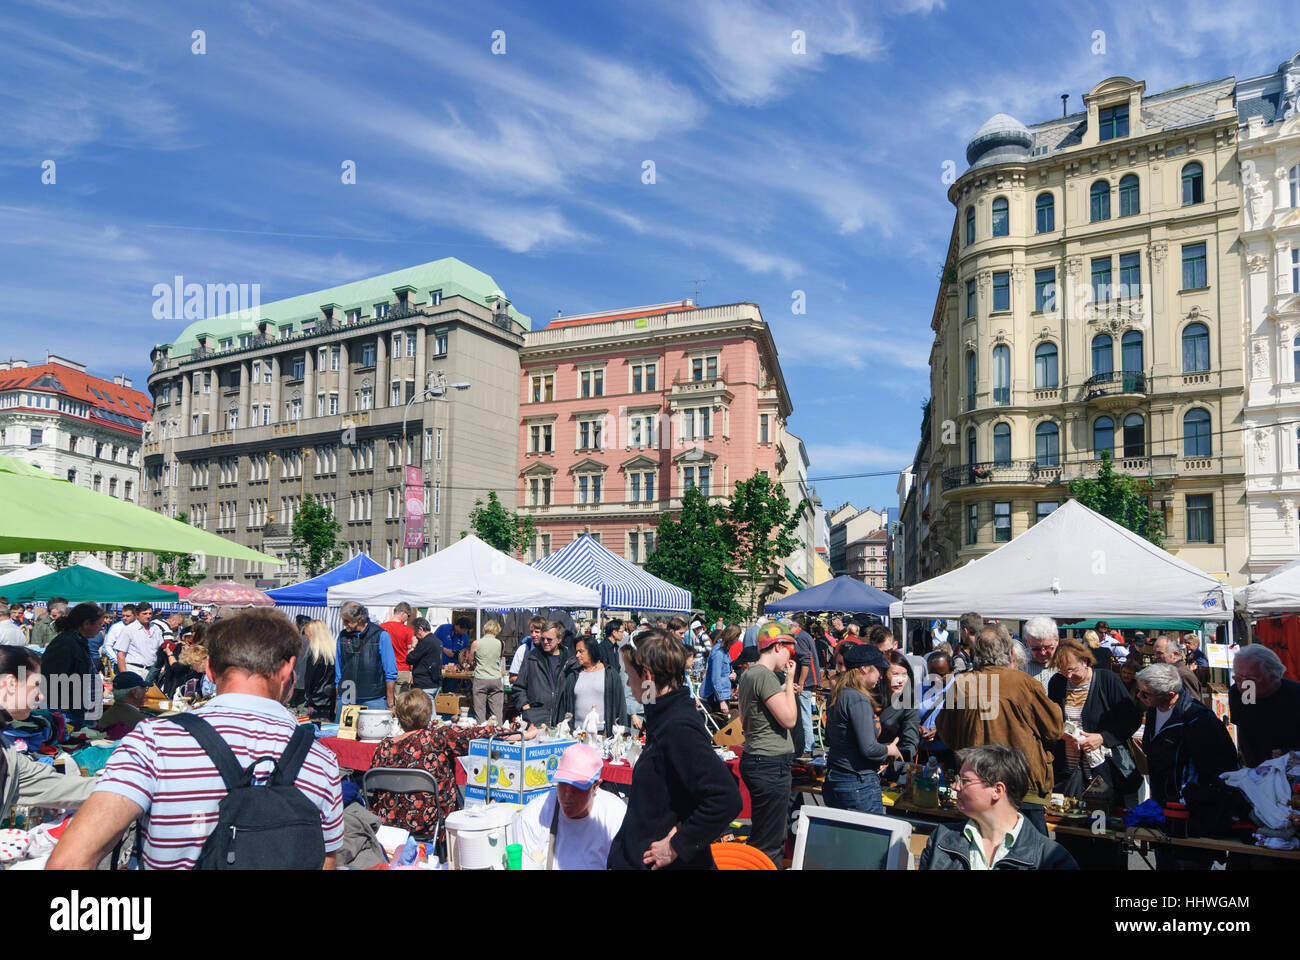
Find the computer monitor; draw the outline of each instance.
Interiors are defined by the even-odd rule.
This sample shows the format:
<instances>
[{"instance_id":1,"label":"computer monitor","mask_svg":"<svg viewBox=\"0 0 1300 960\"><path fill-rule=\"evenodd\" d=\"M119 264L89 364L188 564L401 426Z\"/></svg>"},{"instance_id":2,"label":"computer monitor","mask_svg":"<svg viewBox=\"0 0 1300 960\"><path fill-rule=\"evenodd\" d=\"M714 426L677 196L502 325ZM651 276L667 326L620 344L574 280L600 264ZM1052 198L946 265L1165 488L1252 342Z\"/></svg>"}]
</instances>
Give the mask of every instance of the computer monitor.
<instances>
[{"instance_id":1,"label":"computer monitor","mask_svg":"<svg viewBox=\"0 0 1300 960\"><path fill-rule=\"evenodd\" d=\"M908 870L912 858L909 847L912 830L911 824L904 820L852 811L804 805L800 810L796 828L796 841L793 854L792 870Z\"/></svg>"}]
</instances>

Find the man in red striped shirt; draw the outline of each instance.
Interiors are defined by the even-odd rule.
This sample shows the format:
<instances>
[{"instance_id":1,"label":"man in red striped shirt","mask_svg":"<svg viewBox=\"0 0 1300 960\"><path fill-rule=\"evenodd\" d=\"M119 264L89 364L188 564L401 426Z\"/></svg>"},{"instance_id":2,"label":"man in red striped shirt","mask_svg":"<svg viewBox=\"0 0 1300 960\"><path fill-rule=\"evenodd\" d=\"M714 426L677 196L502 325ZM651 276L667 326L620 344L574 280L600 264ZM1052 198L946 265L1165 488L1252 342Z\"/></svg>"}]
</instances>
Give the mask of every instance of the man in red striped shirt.
<instances>
[{"instance_id":1,"label":"man in red striped shirt","mask_svg":"<svg viewBox=\"0 0 1300 960\"><path fill-rule=\"evenodd\" d=\"M164 718L140 723L118 746L93 792L64 833L47 864L47 869L93 869L115 846L131 822L142 816L142 865L148 869L192 869L218 818L218 805L227 792L220 774L199 743L182 727ZM207 674L217 685L217 695L195 710L231 748L242 768L261 757L280 757L298 725L282 704L294 687L294 664L302 641L291 623L275 610L257 610L221 620L204 635L209 654ZM339 770L333 753L313 743L294 784L319 810L326 854L323 868L333 870L336 850L342 845L343 825ZM272 763L262 763L255 772L263 779L270 777Z\"/></svg>"}]
</instances>

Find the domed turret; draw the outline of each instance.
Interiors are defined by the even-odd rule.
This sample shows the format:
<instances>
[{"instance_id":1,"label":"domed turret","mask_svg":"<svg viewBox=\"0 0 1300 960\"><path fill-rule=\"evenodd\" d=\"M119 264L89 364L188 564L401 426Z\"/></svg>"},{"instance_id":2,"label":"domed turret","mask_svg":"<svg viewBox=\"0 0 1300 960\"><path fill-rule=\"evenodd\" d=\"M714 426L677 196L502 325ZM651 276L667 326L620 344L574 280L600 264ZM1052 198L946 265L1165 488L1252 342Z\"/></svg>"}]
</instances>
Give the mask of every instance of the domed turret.
<instances>
[{"instance_id":1,"label":"domed turret","mask_svg":"<svg viewBox=\"0 0 1300 960\"><path fill-rule=\"evenodd\" d=\"M1033 136L1025 126L1013 117L999 112L984 123L968 143L966 154L968 163L972 167L996 163L1029 160L1033 144Z\"/></svg>"}]
</instances>

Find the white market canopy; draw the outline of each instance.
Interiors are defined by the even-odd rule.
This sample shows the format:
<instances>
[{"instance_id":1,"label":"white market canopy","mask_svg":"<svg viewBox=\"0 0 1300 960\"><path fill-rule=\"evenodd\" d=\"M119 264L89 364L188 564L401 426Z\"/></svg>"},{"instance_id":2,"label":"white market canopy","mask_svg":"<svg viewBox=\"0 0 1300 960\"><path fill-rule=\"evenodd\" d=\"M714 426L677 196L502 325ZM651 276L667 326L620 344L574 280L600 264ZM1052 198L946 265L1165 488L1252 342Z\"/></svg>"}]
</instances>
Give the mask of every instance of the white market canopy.
<instances>
[{"instance_id":1,"label":"white market canopy","mask_svg":"<svg viewBox=\"0 0 1300 960\"><path fill-rule=\"evenodd\" d=\"M1285 613L1300 613L1300 559L1278 567L1250 585L1235 591L1237 603L1250 615L1260 616Z\"/></svg>"},{"instance_id":2,"label":"white market canopy","mask_svg":"<svg viewBox=\"0 0 1300 960\"><path fill-rule=\"evenodd\" d=\"M54 568L40 561L36 561L18 568L0 577L0 587L25 582L55 572Z\"/></svg>"},{"instance_id":3,"label":"white market canopy","mask_svg":"<svg viewBox=\"0 0 1300 960\"><path fill-rule=\"evenodd\" d=\"M486 609L553 607L598 608L602 602L598 591L537 570L493 548L475 536L470 535L432 555L395 570L351 582L328 587L327 604L333 608L349 601L357 601L369 607L391 606L403 600L415 606Z\"/></svg>"},{"instance_id":4,"label":"white market canopy","mask_svg":"<svg viewBox=\"0 0 1300 960\"><path fill-rule=\"evenodd\" d=\"M122 579L131 579L125 577L113 570L92 554L89 554L75 564L105 574L118 577Z\"/></svg>"},{"instance_id":5,"label":"white market canopy","mask_svg":"<svg viewBox=\"0 0 1300 960\"><path fill-rule=\"evenodd\" d=\"M990 618L1021 619L1042 615L1065 619L1118 617L1189 618L1216 621L1231 621L1234 595L1226 584L1071 499L1027 531L991 553L936 578L903 589L903 599L891 605L890 617L921 618L957 618L969 610Z\"/></svg>"}]
</instances>

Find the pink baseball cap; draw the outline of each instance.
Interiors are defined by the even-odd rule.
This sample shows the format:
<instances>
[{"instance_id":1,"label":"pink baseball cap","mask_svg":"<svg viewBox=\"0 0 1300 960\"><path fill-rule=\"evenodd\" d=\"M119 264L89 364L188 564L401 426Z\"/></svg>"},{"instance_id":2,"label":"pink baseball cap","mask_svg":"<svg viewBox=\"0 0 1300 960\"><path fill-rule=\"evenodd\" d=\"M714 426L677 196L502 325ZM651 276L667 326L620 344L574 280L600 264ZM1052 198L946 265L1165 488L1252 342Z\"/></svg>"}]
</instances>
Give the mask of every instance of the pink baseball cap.
<instances>
[{"instance_id":1,"label":"pink baseball cap","mask_svg":"<svg viewBox=\"0 0 1300 960\"><path fill-rule=\"evenodd\" d=\"M600 753L592 747L584 744L574 744L565 749L561 756L554 775L554 781L558 783L566 783L582 789L589 789L599 781L603 767L603 760Z\"/></svg>"}]
</instances>

